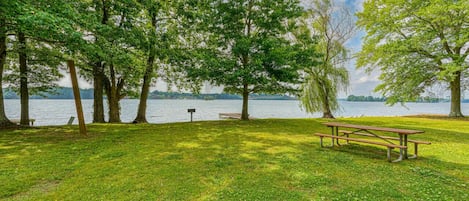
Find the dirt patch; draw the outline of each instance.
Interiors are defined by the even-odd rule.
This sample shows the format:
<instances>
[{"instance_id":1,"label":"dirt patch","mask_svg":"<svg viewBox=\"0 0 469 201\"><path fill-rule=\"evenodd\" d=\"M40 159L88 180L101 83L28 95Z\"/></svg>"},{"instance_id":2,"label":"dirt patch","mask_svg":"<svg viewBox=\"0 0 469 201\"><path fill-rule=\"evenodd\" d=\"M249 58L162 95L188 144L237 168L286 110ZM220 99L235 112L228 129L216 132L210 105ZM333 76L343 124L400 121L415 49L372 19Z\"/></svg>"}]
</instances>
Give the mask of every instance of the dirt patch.
<instances>
[{"instance_id":1,"label":"dirt patch","mask_svg":"<svg viewBox=\"0 0 469 201\"><path fill-rule=\"evenodd\" d=\"M28 191L22 192L19 193L13 196L14 199L18 199L21 200L30 198L32 195L37 194L45 194L54 190L55 190L60 183L60 181L56 180L52 180L54 181L42 181L28 189Z\"/></svg>"}]
</instances>

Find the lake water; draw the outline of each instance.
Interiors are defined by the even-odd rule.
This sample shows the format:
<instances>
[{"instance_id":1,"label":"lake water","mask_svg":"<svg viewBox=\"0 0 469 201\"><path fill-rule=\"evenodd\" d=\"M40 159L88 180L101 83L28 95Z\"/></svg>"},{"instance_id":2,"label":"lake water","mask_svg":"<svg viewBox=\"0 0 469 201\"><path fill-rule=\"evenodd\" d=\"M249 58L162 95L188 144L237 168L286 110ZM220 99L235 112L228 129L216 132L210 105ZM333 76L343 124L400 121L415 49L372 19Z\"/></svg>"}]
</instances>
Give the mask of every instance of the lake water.
<instances>
[{"instance_id":1,"label":"lake water","mask_svg":"<svg viewBox=\"0 0 469 201\"><path fill-rule=\"evenodd\" d=\"M194 121L209 120L219 120L218 113L241 113L242 100L153 100L148 100L147 116L147 120L151 123L182 122L190 121L190 115L186 110L195 107L196 111L193 115ZM381 102L354 102L340 101L341 110L334 115L338 117L379 116L397 116L419 114L449 114L450 103L407 103L405 107L398 105L390 107ZM76 116L75 104L73 100L59 100L35 99L30 101L30 118L36 119L35 125L62 125L66 124L70 116ZM309 114L300 108L299 101L293 100L249 100L249 115L256 118L296 118L321 117L321 113ZM130 122L135 118L138 105L138 100L134 99L125 99L121 101L121 120L124 122ZM6 114L11 119L19 119L20 115L20 101L16 99L6 99L5 104ZM93 100L82 100L85 118L86 123L92 122ZM463 114L469 114L469 104L462 103ZM75 118L74 124L78 124Z\"/></svg>"}]
</instances>

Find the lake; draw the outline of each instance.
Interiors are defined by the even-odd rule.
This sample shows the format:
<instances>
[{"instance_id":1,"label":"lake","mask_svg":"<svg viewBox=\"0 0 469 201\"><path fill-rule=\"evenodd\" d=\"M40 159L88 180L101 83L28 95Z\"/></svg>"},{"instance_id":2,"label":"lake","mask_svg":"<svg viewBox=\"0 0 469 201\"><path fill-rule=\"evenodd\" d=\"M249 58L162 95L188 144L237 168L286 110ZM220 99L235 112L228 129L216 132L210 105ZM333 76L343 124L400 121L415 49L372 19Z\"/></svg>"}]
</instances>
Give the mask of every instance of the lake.
<instances>
[{"instance_id":1,"label":"lake","mask_svg":"<svg viewBox=\"0 0 469 201\"><path fill-rule=\"evenodd\" d=\"M194 121L211 120L219 120L218 113L241 113L242 100L153 100L148 100L147 120L151 123L183 122L190 121L190 115L186 110L195 107L196 111L193 115ZM334 115L338 117L381 116L396 116L420 114L449 114L450 103L407 103L405 107L398 105L390 107L381 102L354 102L340 101L341 110ZM32 99L30 102L30 118L36 119L35 125L65 125L71 116L76 116L74 101L68 100ZM249 100L249 115L255 118L297 118L320 117L322 113L308 114L300 108L299 100ZM125 99L121 101L121 120L124 122L130 122L135 118L138 105L138 99ZM7 116L11 119L19 119L20 115L20 100L16 99L5 99L5 107ZM92 122L93 100L82 100L84 112L85 120L88 123ZM462 103L463 114L469 114L469 103ZM75 118L74 124L78 124Z\"/></svg>"}]
</instances>

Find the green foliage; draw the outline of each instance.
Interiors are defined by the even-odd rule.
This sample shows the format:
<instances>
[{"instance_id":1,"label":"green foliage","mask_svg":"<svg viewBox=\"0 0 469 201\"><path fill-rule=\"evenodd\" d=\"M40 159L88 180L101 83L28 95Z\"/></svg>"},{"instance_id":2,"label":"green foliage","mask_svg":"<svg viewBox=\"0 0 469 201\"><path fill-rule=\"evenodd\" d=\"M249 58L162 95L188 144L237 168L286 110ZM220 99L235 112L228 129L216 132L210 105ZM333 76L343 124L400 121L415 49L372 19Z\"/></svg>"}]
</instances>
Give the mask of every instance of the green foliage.
<instances>
[{"instance_id":1,"label":"green foliage","mask_svg":"<svg viewBox=\"0 0 469 201\"><path fill-rule=\"evenodd\" d=\"M458 74L467 73L469 51L467 47L469 40L469 5L466 1L424 0L410 1L400 0L394 1L372 0L364 3L364 11L358 14L359 19L358 24L367 31L362 50L358 55L358 66L370 70L379 68L382 72L380 78L383 82L375 90L382 92L383 96L389 97L387 102L393 104L399 101L413 100L425 91L427 87L439 82L444 82L450 85L455 91L462 90L455 84L460 82ZM452 99L459 99L459 97L452 97Z\"/></svg>"},{"instance_id":2,"label":"green foliage","mask_svg":"<svg viewBox=\"0 0 469 201\"><path fill-rule=\"evenodd\" d=\"M68 17L72 16L76 13L74 9L68 5L69 1L65 0L53 3L47 0L19 2L18 1L1 2L6 4L2 14L5 19L5 27L2 27L9 36L7 42L8 51L7 56L8 60L5 75L3 78L4 84L9 85L19 91L19 82L20 76L18 58L18 54L23 51L26 55L27 59L27 71L29 94L39 94L50 89L56 85L53 83L62 77L59 68L67 57L65 55L74 51L76 47L83 43L80 33L76 31L75 25ZM17 37L20 32L26 35L24 51Z\"/></svg>"},{"instance_id":3,"label":"green foliage","mask_svg":"<svg viewBox=\"0 0 469 201\"><path fill-rule=\"evenodd\" d=\"M196 44L188 56L188 61L184 62L185 71L190 83L197 83L199 88L201 81L209 81L212 85L223 86L225 92L243 95L243 102L241 120L248 120L248 96L252 93L281 93L296 92L295 84L299 82L299 71L300 67L297 63L298 55L298 46L289 41L289 34L295 28L291 22L303 12L297 0L266 0L262 1L250 0L235 0L231 1L218 0L214 1L204 1L193 13L198 18L193 25L198 32L188 43Z\"/></svg>"},{"instance_id":4,"label":"green foliage","mask_svg":"<svg viewBox=\"0 0 469 201\"><path fill-rule=\"evenodd\" d=\"M141 40L143 33L139 28L141 8L140 4L134 1L122 1L118 2L110 1L91 1L87 2L82 2L79 8L82 16L88 21L83 22L81 29L87 32L87 44L80 48L79 63L81 70L86 71L81 73L90 81L94 77L91 67L97 63L103 67L103 71L110 84L120 82L126 83L120 92L124 96L137 90L141 78L144 70L144 52L140 51Z\"/></svg>"},{"instance_id":5,"label":"green foliage","mask_svg":"<svg viewBox=\"0 0 469 201\"><path fill-rule=\"evenodd\" d=\"M21 97L21 125L28 125L29 114L28 99L30 94L37 94L49 90L55 86L54 82L61 78L58 68L68 56L73 53L84 41L80 32L78 32L74 22L68 18L78 14L73 6L69 5L70 0L62 0L56 1L48 0L26 1L6 1L2 0L0 14L0 37L2 44L0 60L1 69L0 79L2 80L1 85L8 85L16 88ZM4 103L0 100L0 125L3 126L8 120L3 114ZM7 71L3 77L3 70ZM4 36L8 36L6 42ZM10 62L4 62L7 58ZM2 65L9 64L5 67Z\"/></svg>"},{"instance_id":6,"label":"green foliage","mask_svg":"<svg viewBox=\"0 0 469 201\"><path fill-rule=\"evenodd\" d=\"M337 98L339 91L346 90L349 84L349 77L348 72L344 65L347 60L347 50L344 45L354 33L355 28L351 13L346 7L335 6L330 0L316 0L313 7L302 19L302 27L297 34L297 39L302 46L304 50L316 50L316 54L310 51L306 53L309 61L306 65L305 76L304 81L301 86L300 98L302 107L309 113L319 112L323 112L324 116L329 118L333 117L332 112L338 110L339 106Z\"/></svg>"},{"instance_id":7,"label":"green foliage","mask_svg":"<svg viewBox=\"0 0 469 201\"><path fill-rule=\"evenodd\" d=\"M386 148L354 144L331 149L319 147L319 139L310 134L316 132L329 133L330 129L320 124L324 120L314 119L280 120L226 121L136 125L130 124L88 124L88 137L79 136L77 126L43 127L30 129L0 131L0 199L15 200L304 200L469 200L469 165L468 161L469 125L466 120L396 117L371 117L367 118L348 118L339 120L348 123L425 130L424 134L410 136L408 138L429 141L433 144L419 146L419 158L396 163L386 162ZM394 158L398 152L393 151Z\"/></svg>"},{"instance_id":8,"label":"green foliage","mask_svg":"<svg viewBox=\"0 0 469 201\"><path fill-rule=\"evenodd\" d=\"M249 1L245 0L225 1L220 0L209 4L203 12L207 12L207 16L200 28L207 37L204 43L200 48L197 58L203 64L189 66L188 73L191 77L209 80L212 84L224 86L226 92L241 94L245 91L244 86L248 86L246 90L250 93L284 93L292 90L292 85L286 83L295 83L298 78L298 67L295 63L296 51L296 46L292 46L286 38L286 34L290 31L292 27L287 26L287 21L300 15L300 8L297 1L286 0L280 1Z\"/></svg>"},{"instance_id":9,"label":"green foliage","mask_svg":"<svg viewBox=\"0 0 469 201\"><path fill-rule=\"evenodd\" d=\"M49 91L57 85L54 83L63 77L58 68L63 64L63 59L62 53L53 48L49 44L35 41L30 41L26 45L26 49L28 69L28 83L29 93L32 95L38 94ZM20 50L17 47L21 45L16 41L10 41L12 48L8 50L9 54L8 55L9 64L5 70L6 70L4 77L3 77L5 85L11 87L18 93L20 88L20 71L17 54Z\"/></svg>"}]
</instances>

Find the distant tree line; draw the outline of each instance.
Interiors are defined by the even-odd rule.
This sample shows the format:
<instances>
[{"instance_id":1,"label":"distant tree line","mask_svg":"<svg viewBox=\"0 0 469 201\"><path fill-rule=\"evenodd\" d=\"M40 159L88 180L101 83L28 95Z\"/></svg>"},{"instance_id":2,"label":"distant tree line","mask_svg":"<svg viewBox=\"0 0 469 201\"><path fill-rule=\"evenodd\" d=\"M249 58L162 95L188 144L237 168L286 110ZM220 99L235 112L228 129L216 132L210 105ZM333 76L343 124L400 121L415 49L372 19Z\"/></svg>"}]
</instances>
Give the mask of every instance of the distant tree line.
<instances>
[{"instance_id":1,"label":"distant tree line","mask_svg":"<svg viewBox=\"0 0 469 201\"><path fill-rule=\"evenodd\" d=\"M382 102L386 101L386 99L385 97L381 97L365 96L361 96L349 95L346 100L348 101L357 102Z\"/></svg>"},{"instance_id":2,"label":"distant tree line","mask_svg":"<svg viewBox=\"0 0 469 201\"><path fill-rule=\"evenodd\" d=\"M154 91L150 94L149 99L196 99L207 100L222 99L220 100L227 99L231 99L240 100L244 98L240 95L234 94L222 93L200 94L189 93L173 92L168 92ZM295 100L296 98L294 97L283 95L259 94L252 94L248 96L250 100Z\"/></svg>"},{"instance_id":3,"label":"distant tree line","mask_svg":"<svg viewBox=\"0 0 469 201\"><path fill-rule=\"evenodd\" d=\"M64 87L58 87L52 89L47 92L41 92L40 94L32 95L31 94L30 99L73 99L74 97L72 88ZM9 88L5 88L4 91L3 98L6 99L17 99L21 98L18 95L13 89ZM80 95L82 99L93 99L93 94L94 90L92 89L80 89Z\"/></svg>"},{"instance_id":4,"label":"distant tree line","mask_svg":"<svg viewBox=\"0 0 469 201\"><path fill-rule=\"evenodd\" d=\"M241 95L222 93L200 94L189 93L175 92L164 92L156 90L149 94L149 99L199 99L203 100L226 99L242 99ZM41 94L35 95L30 96L30 99L73 99L74 97L72 88L66 87L57 87L51 89L47 92L42 92ZM257 94L251 94L248 99L255 100L292 100L297 99L294 97L283 95ZM4 99L18 99L20 98L14 90L10 88L5 88L3 96ZM80 95L82 99L93 99L94 89L80 89ZM126 97L129 98L136 98L134 97Z\"/></svg>"},{"instance_id":5,"label":"distant tree line","mask_svg":"<svg viewBox=\"0 0 469 201\"><path fill-rule=\"evenodd\" d=\"M170 92L163 92L155 90L149 95L149 99L189 99L212 100L216 100L214 99L221 100L226 99L237 100L241 100L244 98L241 96L236 94L220 93L201 94L193 93ZM293 97L284 95L260 94L252 94L248 96L250 100L294 100L297 98Z\"/></svg>"},{"instance_id":6,"label":"distant tree line","mask_svg":"<svg viewBox=\"0 0 469 201\"><path fill-rule=\"evenodd\" d=\"M366 96L361 96L349 95L346 100L348 101L357 102L386 102L388 98L384 97L380 97ZM410 102L414 102L431 103L446 102L450 101L448 99L432 97L428 96L423 96L425 97L418 97L412 100L407 101Z\"/></svg>"}]
</instances>

